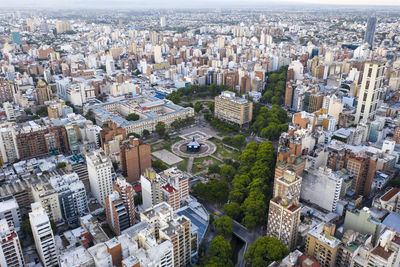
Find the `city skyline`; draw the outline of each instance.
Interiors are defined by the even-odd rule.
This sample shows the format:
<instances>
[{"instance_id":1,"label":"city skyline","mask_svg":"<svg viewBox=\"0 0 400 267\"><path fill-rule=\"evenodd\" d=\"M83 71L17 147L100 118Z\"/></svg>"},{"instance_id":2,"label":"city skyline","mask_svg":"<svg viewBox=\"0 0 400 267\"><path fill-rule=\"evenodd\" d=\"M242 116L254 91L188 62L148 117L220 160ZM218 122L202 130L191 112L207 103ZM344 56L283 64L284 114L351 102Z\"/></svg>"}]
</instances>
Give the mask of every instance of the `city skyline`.
<instances>
[{"instance_id":1,"label":"city skyline","mask_svg":"<svg viewBox=\"0 0 400 267\"><path fill-rule=\"evenodd\" d=\"M205 8L228 7L242 8L249 7L273 7L299 5L332 6L366 6L370 7L391 6L400 6L400 2L396 0L383 0L377 3L366 0L352 0L348 1L344 0L283 0L279 1L275 0L250 0L245 2L237 0L222 0L214 1L208 0L194 1L175 0L166 2L159 0L151 0L146 2L134 0L126 0L96 1L92 0L81 2L83 1L73 0L72 1L64 0L59 1L55 7L53 1L49 0L33 1L35 0L19 0L11 2L3 0L0 1L0 6L13 8L20 7L40 7L56 9L71 8L91 8L95 9L104 8L126 8L130 9L141 8L196 8L200 7Z\"/></svg>"}]
</instances>

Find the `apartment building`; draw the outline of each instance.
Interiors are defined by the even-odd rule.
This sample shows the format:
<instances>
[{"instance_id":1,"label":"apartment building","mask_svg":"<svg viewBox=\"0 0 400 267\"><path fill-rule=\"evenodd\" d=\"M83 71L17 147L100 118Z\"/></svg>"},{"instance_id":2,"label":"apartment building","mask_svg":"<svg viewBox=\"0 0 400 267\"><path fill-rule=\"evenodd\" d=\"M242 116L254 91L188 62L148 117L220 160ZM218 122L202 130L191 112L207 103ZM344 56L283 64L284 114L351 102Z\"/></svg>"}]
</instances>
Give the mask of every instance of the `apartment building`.
<instances>
[{"instance_id":1,"label":"apartment building","mask_svg":"<svg viewBox=\"0 0 400 267\"><path fill-rule=\"evenodd\" d=\"M244 98L236 97L235 92L225 91L220 95L215 97L215 105L214 116L219 119L235 124L242 126L251 122L252 118L253 107L253 103Z\"/></svg>"},{"instance_id":2,"label":"apartment building","mask_svg":"<svg viewBox=\"0 0 400 267\"><path fill-rule=\"evenodd\" d=\"M0 197L0 220L1 220L5 219L8 223L12 223L14 227L18 230L19 230L21 223L21 216L19 206L14 196L12 195L7 195L9 196Z\"/></svg>"},{"instance_id":3,"label":"apartment building","mask_svg":"<svg viewBox=\"0 0 400 267\"><path fill-rule=\"evenodd\" d=\"M150 145L145 144L137 138L130 137L121 143L120 148L120 159L122 172L125 177L130 184L136 182L140 179L140 175L148 168L151 168L151 150Z\"/></svg>"},{"instance_id":4,"label":"apartment building","mask_svg":"<svg viewBox=\"0 0 400 267\"><path fill-rule=\"evenodd\" d=\"M186 216L175 214L171 206L165 202L163 202L147 210L140 214L140 220L154 225L154 236L156 240L169 240L173 245L174 266L177 267L185 266L189 264L191 260L191 250L192 252L191 243L191 222Z\"/></svg>"},{"instance_id":5,"label":"apartment building","mask_svg":"<svg viewBox=\"0 0 400 267\"><path fill-rule=\"evenodd\" d=\"M339 247L341 243L340 240L334 237L335 228L335 224L327 224L321 223L315 227L307 233L305 248L306 253L311 256L315 259L323 266L332 267L336 266L336 259Z\"/></svg>"},{"instance_id":6,"label":"apartment building","mask_svg":"<svg viewBox=\"0 0 400 267\"><path fill-rule=\"evenodd\" d=\"M132 186L122 177L118 177L113 186L113 191L105 200L105 205L108 223L113 230L116 234L120 234L124 230L128 228L134 224L135 213L134 208L134 191Z\"/></svg>"},{"instance_id":7,"label":"apartment building","mask_svg":"<svg viewBox=\"0 0 400 267\"><path fill-rule=\"evenodd\" d=\"M5 219L0 219L0 266L15 267L21 267L25 266L23 255L23 253L18 235L12 224Z\"/></svg>"},{"instance_id":8,"label":"apartment building","mask_svg":"<svg viewBox=\"0 0 400 267\"><path fill-rule=\"evenodd\" d=\"M45 210L41 205L40 202L36 202L31 205L32 212L29 213L29 218L33 236L37 252L39 256L41 262L44 267L56 266L58 265L57 256L56 246L53 233L50 222L50 219L47 214Z\"/></svg>"},{"instance_id":9,"label":"apartment building","mask_svg":"<svg viewBox=\"0 0 400 267\"><path fill-rule=\"evenodd\" d=\"M281 242L286 245L289 250L294 250L297 240L298 230L298 226L300 222L301 207L295 199L291 199L290 196L277 196L270 200L269 211L268 216L267 235L277 238Z\"/></svg>"},{"instance_id":10,"label":"apartment building","mask_svg":"<svg viewBox=\"0 0 400 267\"><path fill-rule=\"evenodd\" d=\"M189 195L189 178L188 174L180 170L175 167L166 170L157 174L154 170L150 168L145 170L145 173L141 177L142 194L143 202L143 207L147 209L164 201L171 205L174 211L175 210L179 209L181 201Z\"/></svg>"},{"instance_id":11,"label":"apartment building","mask_svg":"<svg viewBox=\"0 0 400 267\"><path fill-rule=\"evenodd\" d=\"M94 151L90 152L86 155L86 159L88 171L89 180L91 192L100 204L104 205L105 198L112 193L112 163L110 159L105 155L103 149L99 149Z\"/></svg>"}]
</instances>

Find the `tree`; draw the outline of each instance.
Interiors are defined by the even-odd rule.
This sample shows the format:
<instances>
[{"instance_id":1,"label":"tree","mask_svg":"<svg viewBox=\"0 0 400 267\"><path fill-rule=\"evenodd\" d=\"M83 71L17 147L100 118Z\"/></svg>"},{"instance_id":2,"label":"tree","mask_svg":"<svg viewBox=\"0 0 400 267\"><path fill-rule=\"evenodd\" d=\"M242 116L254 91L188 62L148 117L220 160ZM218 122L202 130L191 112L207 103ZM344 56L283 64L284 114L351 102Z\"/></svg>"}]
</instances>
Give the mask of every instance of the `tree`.
<instances>
[{"instance_id":1,"label":"tree","mask_svg":"<svg viewBox=\"0 0 400 267\"><path fill-rule=\"evenodd\" d=\"M134 202L135 206L140 205L143 203L142 197L141 193L138 193L134 195Z\"/></svg>"},{"instance_id":2,"label":"tree","mask_svg":"<svg viewBox=\"0 0 400 267\"><path fill-rule=\"evenodd\" d=\"M166 127L164 122L158 122L155 127L155 132L161 137L163 137L164 136L166 131Z\"/></svg>"},{"instance_id":3,"label":"tree","mask_svg":"<svg viewBox=\"0 0 400 267\"><path fill-rule=\"evenodd\" d=\"M140 119L140 116L139 115L134 113L131 113L127 115L125 119L128 121L136 121Z\"/></svg>"},{"instance_id":4,"label":"tree","mask_svg":"<svg viewBox=\"0 0 400 267\"><path fill-rule=\"evenodd\" d=\"M212 112L210 113L214 113L215 103L213 102L208 102L208 105L207 103L209 110Z\"/></svg>"},{"instance_id":5,"label":"tree","mask_svg":"<svg viewBox=\"0 0 400 267\"><path fill-rule=\"evenodd\" d=\"M255 241L253 245L249 247L248 251L245 255L246 262L250 264L253 267L260 267L269 266L272 262L281 260L289 254L289 251L284 244L283 244L277 239L273 237L264 236L264 237L259 238Z\"/></svg>"},{"instance_id":6,"label":"tree","mask_svg":"<svg viewBox=\"0 0 400 267\"><path fill-rule=\"evenodd\" d=\"M56 165L56 169L61 169L66 167L66 163L65 162L61 162Z\"/></svg>"},{"instance_id":7,"label":"tree","mask_svg":"<svg viewBox=\"0 0 400 267\"><path fill-rule=\"evenodd\" d=\"M206 183L199 183L195 186L193 188L193 193L197 196L206 200L214 202L224 202L227 200L229 192L229 188L227 184L224 182L216 180L212 180Z\"/></svg>"},{"instance_id":8,"label":"tree","mask_svg":"<svg viewBox=\"0 0 400 267\"><path fill-rule=\"evenodd\" d=\"M201 102L197 102L196 104L195 102L194 109L197 114L198 113L203 109L203 104Z\"/></svg>"},{"instance_id":9,"label":"tree","mask_svg":"<svg viewBox=\"0 0 400 267\"><path fill-rule=\"evenodd\" d=\"M152 162L152 168L157 172L161 172L169 168L160 160L158 159L153 161Z\"/></svg>"},{"instance_id":10,"label":"tree","mask_svg":"<svg viewBox=\"0 0 400 267\"><path fill-rule=\"evenodd\" d=\"M233 264L231 259L232 253L232 249L230 243L227 241L225 239L222 235L217 235L211 242L208 255L207 255L204 267L215 267L220 266L229 267L233 267Z\"/></svg>"},{"instance_id":11,"label":"tree","mask_svg":"<svg viewBox=\"0 0 400 267\"><path fill-rule=\"evenodd\" d=\"M114 161L113 160L112 164L115 171L118 170L119 165L118 162Z\"/></svg>"},{"instance_id":12,"label":"tree","mask_svg":"<svg viewBox=\"0 0 400 267\"><path fill-rule=\"evenodd\" d=\"M230 236L233 232L233 223L232 218L226 215L225 215L215 219L215 223L214 223L218 232L226 238Z\"/></svg>"},{"instance_id":13,"label":"tree","mask_svg":"<svg viewBox=\"0 0 400 267\"><path fill-rule=\"evenodd\" d=\"M265 202L265 197L260 190L255 190L250 192L249 196L246 198L241 207L243 211L244 215L242 222L245 226L249 228L253 228L258 224L264 221L266 217L266 212L267 208Z\"/></svg>"},{"instance_id":14,"label":"tree","mask_svg":"<svg viewBox=\"0 0 400 267\"><path fill-rule=\"evenodd\" d=\"M24 236L28 237L32 237L32 231L31 229L29 217L24 217L22 221L20 227L21 232Z\"/></svg>"},{"instance_id":15,"label":"tree","mask_svg":"<svg viewBox=\"0 0 400 267\"><path fill-rule=\"evenodd\" d=\"M229 165L225 165L221 167L220 171L221 177L225 179L225 181L230 182L233 178L236 172L235 168L232 167L234 166Z\"/></svg>"},{"instance_id":16,"label":"tree","mask_svg":"<svg viewBox=\"0 0 400 267\"><path fill-rule=\"evenodd\" d=\"M151 134L150 133L146 128L145 131L144 129L142 133L143 137L147 137Z\"/></svg>"},{"instance_id":17,"label":"tree","mask_svg":"<svg viewBox=\"0 0 400 267\"><path fill-rule=\"evenodd\" d=\"M208 174L219 174L221 169L219 166L219 164L212 164L214 165L210 165L208 168Z\"/></svg>"},{"instance_id":18,"label":"tree","mask_svg":"<svg viewBox=\"0 0 400 267\"><path fill-rule=\"evenodd\" d=\"M26 108L24 110L27 116L28 115L32 115L33 114L31 110L32 109Z\"/></svg>"},{"instance_id":19,"label":"tree","mask_svg":"<svg viewBox=\"0 0 400 267\"><path fill-rule=\"evenodd\" d=\"M242 213L241 215L241 210L240 205L236 202L230 202L232 203L227 203L223 205L223 212L225 213L232 218L238 221L239 220L241 219Z\"/></svg>"}]
</instances>

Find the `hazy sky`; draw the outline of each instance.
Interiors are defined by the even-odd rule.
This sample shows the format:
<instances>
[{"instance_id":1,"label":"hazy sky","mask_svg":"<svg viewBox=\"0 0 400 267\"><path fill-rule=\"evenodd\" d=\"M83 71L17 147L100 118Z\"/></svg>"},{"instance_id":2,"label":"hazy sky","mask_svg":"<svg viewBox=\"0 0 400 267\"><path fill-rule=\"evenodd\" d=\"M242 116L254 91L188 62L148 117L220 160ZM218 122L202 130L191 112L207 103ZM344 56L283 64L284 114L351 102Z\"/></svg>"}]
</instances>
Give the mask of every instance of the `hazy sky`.
<instances>
[{"instance_id":1,"label":"hazy sky","mask_svg":"<svg viewBox=\"0 0 400 267\"><path fill-rule=\"evenodd\" d=\"M47 7L60 8L69 7L73 8L86 7L102 8L107 7L111 8L113 7L117 8L126 7L132 8L139 7L191 7L228 7L265 6L272 5L276 6L281 4L296 3L328 4L329 5L373 5L377 6L392 5L400 6L400 0L0 0L0 6L5 7Z\"/></svg>"}]
</instances>

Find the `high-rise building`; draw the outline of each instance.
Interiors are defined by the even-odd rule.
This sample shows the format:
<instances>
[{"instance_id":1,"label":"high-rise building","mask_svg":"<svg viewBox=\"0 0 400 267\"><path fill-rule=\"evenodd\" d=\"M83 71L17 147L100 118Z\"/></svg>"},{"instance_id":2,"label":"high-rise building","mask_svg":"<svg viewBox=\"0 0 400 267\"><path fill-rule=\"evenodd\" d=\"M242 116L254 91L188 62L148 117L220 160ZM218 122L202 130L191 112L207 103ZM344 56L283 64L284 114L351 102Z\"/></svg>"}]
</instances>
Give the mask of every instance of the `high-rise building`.
<instances>
[{"instance_id":1,"label":"high-rise building","mask_svg":"<svg viewBox=\"0 0 400 267\"><path fill-rule=\"evenodd\" d=\"M3 105L4 111L5 109L6 116L8 121L15 121L16 119L16 113L13 106L10 102L4 102Z\"/></svg>"},{"instance_id":2,"label":"high-rise building","mask_svg":"<svg viewBox=\"0 0 400 267\"><path fill-rule=\"evenodd\" d=\"M275 177L274 182L274 187L273 196L275 197L280 196L284 196L290 194L294 199L294 200L298 202L300 198L301 189L302 185L302 177L298 176L294 171L288 170L283 171L283 176L279 177Z\"/></svg>"},{"instance_id":3,"label":"high-rise building","mask_svg":"<svg viewBox=\"0 0 400 267\"><path fill-rule=\"evenodd\" d=\"M135 213L134 208L134 191L132 186L122 177L118 177L113 186L114 191L105 199L105 205L108 223L115 233L119 235L121 232L134 224Z\"/></svg>"},{"instance_id":4,"label":"high-rise building","mask_svg":"<svg viewBox=\"0 0 400 267\"><path fill-rule=\"evenodd\" d=\"M366 123L370 119L374 119L377 109L383 97L383 84L385 76L385 64L381 62L372 62L370 63L365 63L363 74L363 78L361 84L360 90L358 96L358 100L355 119L355 123L359 123L361 121Z\"/></svg>"},{"instance_id":5,"label":"high-rise building","mask_svg":"<svg viewBox=\"0 0 400 267\"><path fill-rule=\"evenodd\" d=\"M335 228L335 224L326 224L322 223L314 227L309 233L308 231L306 239L305 250L306 254L311 256L319 262L323 266L332 267L336 266L336 259L339 247L341 243L340 240L334 237Z\"/></svg>"},{"instance_id":6,"label":"high-rise building","mask_svg":"<svg viewBox=\"0 0 400 267\"><path fill-rule=\"evenodd\" d=\"M342 188L343 178L349 176L341 171L334 172L330 169L326 167L321 167L317 169L315 168L310 168L305 170L303 176L303 182L301 192L301 199L306 202L311 203L320 207L330 212L336 212L337 205L340 198L341 188Z\"/></svg>"},{"instance_id":7,"label":"high-rise building","mask_svg":"<svg viewBox=\"0 0 400 267\"><path fill-rule=\"evenodd\" d=\"M0 151L3 164L4 163L11 163L16 161L20 158L19 153L17 145L17 124L14 122L8 122L0 125Z\"/></svg>"},{"instance_id":8,"label":"high-rise building","mask_svg":"<svg viewBox=\"0 0 400 267\"><path fill-rule=\"evenodd\" d=\"M62 175L56 174L51 174L49 182L56 192L57 192L62 216L68 223L73 223L77 221L79 216L83 215L88 209L87 199L86 195L86 191L83 182L79 178L79 176L75 173L70 173Z\"/></svg>"},{"instance_id":9,"label":"high-rise building","mask_svg":"<svg viewBox=\"0 0 400 267\"><path fill-rule=\"evenodd\" d=\"M36 89L37 101L39 105L43 105L45 101L47 101L51 100L52 96L50 86L47 85L44 81L40 79L37 84L36 87Z\"/></svg>"},{"instance_id":10,"label":"high-rise building","mask_svg":"<svg viewBox=\"0 0 400 267\"><path fill-rule=\"evenodd\" d=\"M45 210L47 216L54 222L58 222L62 220L62 216L59 197L57 192L49 183L43 182L40 180L31 184L31 189L33 201L40 203L42 208Z\"/></svg>"},{"instance_id":11,"label":"high-rise building","mask_svg":"<svg viewBox=\"0 0 400 267\"><path fill-rule=\"evenodd\" d=\"M142 176L141 174L141 181L140 179L142 190L143 208L148 209L158 204L162 201L162 197L161 186L162 182L160 176L151 168L147 168Z\"/></svg>"},{"instance_id":12,"label":"high-rise building","mask_svg":"<svg viewBox=\"0 0 400 267\"><path fill-rule=\"evenodd\" d=\"M64 153L69 151L68 140L65 128L64 126L42 127L29 121L29 126L20 128L16 137L16 141L18 149L19 158L24 159L51 154Z\"/></svg>"},{"instance_id":13,"label":"high-rise building","mask_svg":"<svg viewBox=\"0 0 400 267\"><path fill-rule=\"evenodd\" d=\"M157 45L153 47L154 51L154 60L156 64L162 63L162 57L161 46Z\"/></svg>"},{"instance_id":14,"label":"high-rise building","mask_svg":"<svg viewBox=\"0 0 400 267\"><path fill-rule=\"evenodd\" d=\"M6 219L8 223L12 223L14 227L18 230L19 230L21 223L21 218L19 206L14 196L10 195L2 197L0 197L0 220L2 219Z\"/></svg>"},{"instance_id":15,"label":"high-rise building","mask_svg":"<svg viewBox=\"0 0 400 267\"><path fill-rule=\"evenodd\" d=\"M214 116L219 119L242 126L251 122L252 118L253 107L253 103L244 98L236 97L234 92L224 91L220 95L215 97L215 109Z\"/></svg>"},{"instance_id":16,"label":"high-rise building","mask_svg":"<svg viewBox=\"0 0 400 267\"><path fill-rule=\"evenodd\" d=\"M13 82L3 77L0 77L0 103L8 102L12 102L14 100L13 98L15 93L16 87Z\"/></svg>"},{"instance_id":17,"label":"high-rise building","mask_svg":"<svg viewBox=\"0 0 400 267\"><path fill-rule=\"evenodd\" d=\"M267 235L277 238L281 242L286 245L289 250L294 250L297 240L298 230L298 226L300 222L301 206L293 199L289 196L277 196L270 200L270 203L268 216Z\"/></svg>"},{"instance_id":18,"label":"high-rise building","mask_svg":"<svg viewBox=\"0 0 400 267\"><path fill-rule=\"evenodd\" d=\"M163 17L160 17L160 27L164 28L166 25L166 20L165 16L161 16Z\"/></svg>"},{"instance_id":19,"label":"high-rise building","mask_svg":"<svg viewBox=\"0 0 400 267\"><path fill-rule=\"evenodd\" d=\"M374 42L374 37L375 33L377 20L375 16L373 17L368 18L367 25L365 32L364 39L364 43L368 43L372 51Z\"/></svg>"},{"instance_id":20,"label":"high-rise building","mask_svg":"<svg viewBox=\"0 0 400 267\"><path fill-rule=\"evenodd\" d=\"M191 259L191 244L192 246L191 238L191 221L187 217L180 215L174 214L172 207L165 202L163 202L141 213L140 218L142 222L145 221L155 225L154 236L157 241L162 240L167 240L173 243L174 265L176 267L182 267L188 265Z\"/></svg>"},{"instance_id":21,"label":"high-rise building","mask_svg":"<svg viewBox=\"0 0 400 267\"><path fill-rule=\"evenodd\" d=\"M31 203L32 212L29 213L29 218L33 236L35 242L36 250L39 256L41 262L44 267L53 266L57 266L58 264L56 246L53 233L48 215L47 214L44 209L39 202Z\"/></svg>"},{"instance_id":22,"label":"high-rise building","mask_svg":"<svg viewBox=\"0 0 400 267\"><path fill-rule=\"evenodd\" d=\"M189 177L186 173L181 171L175 167L166 170L157 174L154 170L150 168L146 169L145 173L141 177L142 195L143 203L143 207L146 209L165 201L175 210L180 209L180 202L189 195Z\"/></svg>"},{"instance_id":23,"label":"high-rise building","mask_svg":"<svg viewBox=\"0 0 400 267\"><path fill-rule=\"evenodd\" d=\"M122 173L126 178L129 183L133 183L139 180L141 175L147 168L151 168L151 150L150 145L145 144L141 141L132 137L129 137L128 140L123 141L120 146L120 157Z\"/></svg>"},{"instance_id":24,"label":"high-rise building","mask_svg":"<svg viewBox=\"0 0 400 267\"><path fill-rule=\"evenodd\" d=\"M0 222L0 266L15 267L21 267L25 266L24 261L23 254L18 235L13 226L12 223L8 223L6 219L1 219Z\"/></svg>"},{"instance_id":25,"label":"high-rise building","mask_svg":"<svg viewBox=\"0 0 400 267\"><path fill-rule=\"evenodd\" d=\"M89 180L91 192L93 195L101 205L104 205L105 198L112 193L112 168L113 168L111 160L105 155L103 149L98 149L98 150L91 152L86 155L86 159L88 171Z\"/></svg>"},{"instance_id":26,"label":"high-rise building","mask_svg":"<svg viewBox=\"0 0 400 267\"><path fill-rule=\"evenodd\" d=\"M372 155L373 156L366 155L362 157L357 155L351 155L347 160L347 168L348 172L354 176L352 184L352 189L356 194L366 196L364 197L369 197L371 192L372 186L373 181L375 177L376 169L378 160L376 156Z\"/></svg>"},{"instance_id":27,"label":"high-rise building","mask_svg":"<svg viewBox=\"0 0 400 267\"><path fill-rule=\"evenodd\" d=\"M56 24L56 30L58 34L61 33L68 32L66 31L71 31L71 25L69 21L57 21Z\"/></svg>"}]
</instances>

